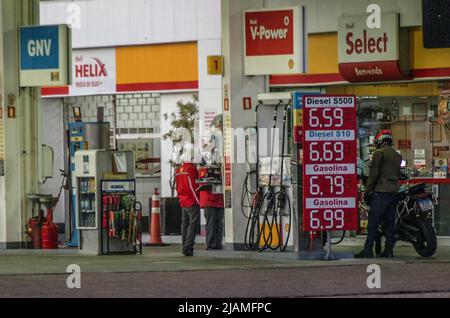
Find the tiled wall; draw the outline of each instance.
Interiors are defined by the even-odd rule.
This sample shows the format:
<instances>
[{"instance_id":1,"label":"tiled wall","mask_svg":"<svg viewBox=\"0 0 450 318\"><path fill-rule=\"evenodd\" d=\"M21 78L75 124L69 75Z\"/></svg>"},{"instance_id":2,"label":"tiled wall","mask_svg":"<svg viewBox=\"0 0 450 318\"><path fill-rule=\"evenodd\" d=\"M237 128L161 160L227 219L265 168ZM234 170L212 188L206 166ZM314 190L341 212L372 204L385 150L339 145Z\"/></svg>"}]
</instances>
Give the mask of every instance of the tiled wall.
<instances>
[{"instance_id":1,"label":"tiled wall","mask_svg":"<svg viewBox=\"0 0 450 318\"><path fill-rule=\"evenodd\" d=\"M161 97L159 93L146 93L142 94L133 94L97 96L77 97L67 97L65 103L81 107L82 120L85 122L97 122L97 116L98 108L104 108L104 120L111 123L111 128L126 129L131 129L135 128L142 129L152 129L156 133L160 131L160 121ZM73 113L69 110L69 114L71 121L73 118ZM114 103L117 106L114 108Z\"/></svg>"},{"instance_id":2,"label":"tiled wall","mask_svg":"<svg viewBox=\"0 0 450 318\"><path fill-rule=\"evenodd\" d=\"M153 128L153 132L156 133L160 132L160 121L161 97L159 93L142 93L144 94L139 94L117 95L117 99L116 101L117 105L116 109L117 113L117 128L120 129L145 128L143 129Z\"/></svg>"},{"instance_id":3,"label":"tiled wall","mask_svg":"<svg viewBox=\"0 0 450 318\"><path fill-rule=\"evenodd\" d=\"M111 123L111 127L113 127L114 121L114 96L110 95L102 96L70 97L66 98L65 102L70 105L79 106L81 109L82 120L85 122L97 122L97 109L103 106L104 110L104 121ZM73 118L73 112L69 109L69 114L71 121Z\"/></svg>"}]
</instances>

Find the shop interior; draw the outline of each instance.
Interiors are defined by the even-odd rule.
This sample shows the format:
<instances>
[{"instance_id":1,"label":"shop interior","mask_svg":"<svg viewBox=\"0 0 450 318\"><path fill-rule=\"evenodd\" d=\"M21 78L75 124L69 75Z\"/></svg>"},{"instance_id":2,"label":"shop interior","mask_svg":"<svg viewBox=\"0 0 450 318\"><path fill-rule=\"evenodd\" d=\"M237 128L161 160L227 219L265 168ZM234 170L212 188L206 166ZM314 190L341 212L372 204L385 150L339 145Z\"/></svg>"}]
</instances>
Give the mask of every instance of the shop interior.
<instances>
[{"instance_id":1,"label":"shop interior","mask_svg":"<svg viewBox=\"0 0 450 318\"><path fill-rule=\"evenodd\" d=\"M439 203L435 210L434 223L438 236L450 236L450 187L448 163L450 155L450 128L438 121L438 106L441 98L437 96L409 97L397 97L359 96L358 103L359 174L368 175L371 155L375 149L372 142L374 137L380 129L388 129L392 130L394 141L394 147L402 156L404 160L402 164L404 173L412 180L416 182L421 179L431 187L437 198ZM406 188L410 185L408 181L404 181L402 186Z\"/></svg>"}]
</instances>

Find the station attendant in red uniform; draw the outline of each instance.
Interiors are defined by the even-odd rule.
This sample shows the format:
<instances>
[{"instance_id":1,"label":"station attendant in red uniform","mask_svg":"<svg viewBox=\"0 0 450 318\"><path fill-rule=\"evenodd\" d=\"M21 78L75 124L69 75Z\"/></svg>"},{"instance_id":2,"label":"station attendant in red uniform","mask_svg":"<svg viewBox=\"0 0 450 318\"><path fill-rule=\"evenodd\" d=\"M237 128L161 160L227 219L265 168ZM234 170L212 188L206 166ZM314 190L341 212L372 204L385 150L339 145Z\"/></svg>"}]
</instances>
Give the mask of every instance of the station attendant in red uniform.
<instances>
[{"instance_id":1,"label":"station attendant in red uniform","mask_svg":"<svg viewBox=\"0 0 450 318\"><path fill-rule=\"evenodd\" d=\"M218 250L223 249L224 221L224 201L222 193L217 194L212 192L212 187L202 187L203 191L200 192L200 207L204 210L206 221L206 244L208 250ZM220 165L222 153L222 132L223 130L222 115L218 115L213 120L211 124L211 129L213 134L212 139L212 145L211 154L213 164ZM202 168L200 174L204 171ZM199 178L203 178L201 174Z\"/></svg>"},{"instance_id":2,"label":"station attendant in red uniform","mask_svg":"<svg viewBox=\"0 0 450 318\"><path fill-rule=\"evenodd\" d=\"M192 157L190 149L185 149L183 155L181 156L182 166L176 170L176 187L180 206L182 209L182 223L181 227L183 251L181 252L186 256L193 256L193 253L196 235L200 226L200 218L199 195L197 190L196 179L198 179L198 171L196 167L192 162Z\"/></svg>"},{"instance_id":3,"label":"station attendant in red uniform","mask_svg":"<svg viewBox=\"0 0 450 318\"><path fill-rule=\"evenodd\" d=\"M204 210L206 221L206 244L208 250L218 250L223 249L223 245L224 223L224 205L223 194L215 194L209 189L200 192L200 207Z\"/></svg>"}]
</instances>

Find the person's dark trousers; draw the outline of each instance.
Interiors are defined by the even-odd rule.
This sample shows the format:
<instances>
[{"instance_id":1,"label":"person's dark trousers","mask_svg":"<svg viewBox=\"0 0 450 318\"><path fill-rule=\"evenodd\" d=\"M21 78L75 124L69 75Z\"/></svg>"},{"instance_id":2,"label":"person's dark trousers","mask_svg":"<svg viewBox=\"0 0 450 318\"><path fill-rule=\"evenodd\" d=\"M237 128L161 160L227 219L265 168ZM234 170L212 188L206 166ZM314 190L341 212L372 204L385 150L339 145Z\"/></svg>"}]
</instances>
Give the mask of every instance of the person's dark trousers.
<instances>
[{"instance_id":1,"label":"person's dark trousers","mask_svg":"<svg viewBox=\"0 0 450 318\"><path fill-rule=\"evenodd\" d=\"M224 244L222 244L224 229L224 208L205 208L206 228L206 243L208 249L222 249Z\"/></svg>"},{"instance_id":2,"label":"person's dark trousers","mask_svg":"<svg viewBox=\"0 0 450 318\"><path fill-rule=\"evenodd\" d=\"M368 224L368 235L365 244L365 251L371 251L378 234L379 225L383 222L385 231L386 243L385 249L390 251L394 248L395 242L395 232L396 212L396 208L399 198L398 193L389 193L375 192L370 203L370 208Z\"/></svg>"},{"instance_id":3,"label":"person's dark trousers","mask_svg":"<svg viewBox=\"0 0 450 318\"><path fill-rule=\"evenodd\" d=\"M182 237L183 253L192 256L193 251L195 242L195 238L198 231L198 228L200 224L200 207L196 205L188 208L182 208L182 227L181 229Z\"/></svg>"}]
</instances>

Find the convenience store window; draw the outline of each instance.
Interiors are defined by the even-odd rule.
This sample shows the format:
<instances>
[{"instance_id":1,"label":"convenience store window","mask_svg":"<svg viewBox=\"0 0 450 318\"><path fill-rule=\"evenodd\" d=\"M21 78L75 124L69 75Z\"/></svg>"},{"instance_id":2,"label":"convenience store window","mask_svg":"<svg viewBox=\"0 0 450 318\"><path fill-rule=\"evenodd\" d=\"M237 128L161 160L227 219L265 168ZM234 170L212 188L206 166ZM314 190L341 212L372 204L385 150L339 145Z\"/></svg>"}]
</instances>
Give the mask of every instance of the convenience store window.
<instances>
[{"instance_id":1,"label":"convenience store window","mask_svg":"<svg viewBox=\"0 0 450 318\"><path fill-rule=\"evenodd\" d=\"M437 195L439 204L436 209L434 221L438 236L450 236L450 181L448 165L450 156L450 130L445 126L437 123L439 97L435 96L411 97L392 97L364 96L358 98L358 106L359 174L368 176L371 155L375 149L373 145L373 139L379 130L384 129L392 130L394 142L394 147L402 156L404 160L404 170L409 177L427 183Z\"/></svg>"}]
</instances>

